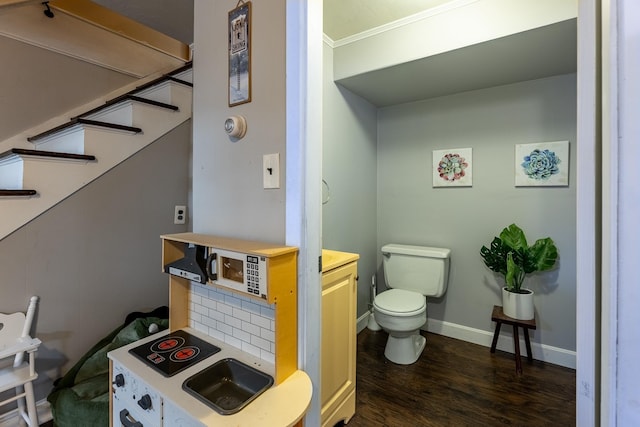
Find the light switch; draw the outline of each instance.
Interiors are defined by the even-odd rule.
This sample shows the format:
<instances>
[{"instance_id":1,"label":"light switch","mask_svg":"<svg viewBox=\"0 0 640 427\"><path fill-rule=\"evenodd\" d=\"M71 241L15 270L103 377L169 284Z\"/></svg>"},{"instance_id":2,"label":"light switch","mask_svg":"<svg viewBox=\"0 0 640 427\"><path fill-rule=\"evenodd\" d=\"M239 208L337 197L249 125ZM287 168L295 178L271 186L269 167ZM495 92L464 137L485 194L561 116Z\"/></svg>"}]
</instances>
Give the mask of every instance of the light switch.
<instances>
[{"instance_id":1,"label":"light switch","mask_svg":"<svg viewBox=\"0 0 640 427\"><path fill-rule=\"evenodd\" d=\"M267 154L263 156L263 185L265 189L275 189L280 188L279 180L279 153L275 153L273 154Z\"/></svg>"}]
</instances>

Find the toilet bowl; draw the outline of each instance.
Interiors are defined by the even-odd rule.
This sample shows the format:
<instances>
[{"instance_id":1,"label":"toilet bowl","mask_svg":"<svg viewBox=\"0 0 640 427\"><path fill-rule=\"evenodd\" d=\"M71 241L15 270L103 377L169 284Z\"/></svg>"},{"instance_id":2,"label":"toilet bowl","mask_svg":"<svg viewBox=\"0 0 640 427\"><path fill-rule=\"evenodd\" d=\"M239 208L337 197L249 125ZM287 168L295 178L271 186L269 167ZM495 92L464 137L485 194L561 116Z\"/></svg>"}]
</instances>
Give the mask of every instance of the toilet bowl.
<instances>
[{"instance_id":1,"label":"toilet bowl","mask_svg":"<svg viewBox=\"0 0 640 427\"><path fill-rule=\"evenodd\" d=\"M399 289L390 289L378 295L374 300L373 308L375 320L389 335L385 348L385 358L397 364L411 364L417 361L426 344L426 340L420 333L420 329L426 322L426 300L424 296L416 292Z\"/></svg>"},{"instance_id":2,"label":"toilet bowl","mask_svg":"<svg viewBox=\"0 0 640 427\"><path fill-rule=\"evenodd\" d=\"M389 334L385 349L385 357L392 362L405 365L416 362L426 346L426 338L420 334L420 329L427 322L426 307L427 297L440 297L446 292L450 249L393 244L389 244L382 247L384 275L388 289L375 296L373 303L373 313L376 323Z\"/></svg>"}]
</instances>

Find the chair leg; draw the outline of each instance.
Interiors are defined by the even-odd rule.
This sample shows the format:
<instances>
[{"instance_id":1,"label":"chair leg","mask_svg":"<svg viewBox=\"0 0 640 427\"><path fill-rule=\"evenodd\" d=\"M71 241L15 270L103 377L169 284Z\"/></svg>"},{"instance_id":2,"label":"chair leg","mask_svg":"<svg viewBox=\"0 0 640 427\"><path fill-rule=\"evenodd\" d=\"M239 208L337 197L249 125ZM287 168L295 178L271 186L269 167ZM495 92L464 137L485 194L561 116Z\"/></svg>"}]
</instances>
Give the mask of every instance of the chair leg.
<instances>
[{"instance_id":1,"label":"chair leg","mask_svg":"<svg viewBox=\"0 0 640 427\"><path fill-rule=\"evenodd\" d=\"M24 388L22 385L15 387L15 392L17 399L16 401L18 413L18 422L20 427L27 425L24 418L26 413L25 402L25 396L26 396Z\"/></svg>"},{"instance_id":2,"label":"chair leg","mask_svg":"<svg viewBox=\"0 0 640 427\"><path fill-rule=\"evenodd\" d=\"M29 427L39 427L38 421L37 412L32 382L28 382L24 384L25 393L25 397L27 409L26 413L29 420Z\"/></svg>"}]
</instances>

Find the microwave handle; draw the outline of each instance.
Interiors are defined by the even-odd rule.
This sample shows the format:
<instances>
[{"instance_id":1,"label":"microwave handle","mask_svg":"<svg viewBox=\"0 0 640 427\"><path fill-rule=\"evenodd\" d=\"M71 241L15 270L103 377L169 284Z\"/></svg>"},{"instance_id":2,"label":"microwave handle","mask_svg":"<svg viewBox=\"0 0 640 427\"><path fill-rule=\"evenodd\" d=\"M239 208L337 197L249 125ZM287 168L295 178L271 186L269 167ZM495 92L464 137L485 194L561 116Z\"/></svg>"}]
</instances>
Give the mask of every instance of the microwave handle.
<instances>
[{"instance_id":1,"label":"microwave handle","mask_svg":"<svg viewBox=\"0 0 640 427\"><path fill-rule=\"evenodd\" d=\"M126 409L124 409L120 411L120 420L121 424L125 427L143 427L143 424L139 422L134 420L130 415L129 411ZM134 421L130 421L130 419L132 420Z\"/></svg>"},{"instance_id":2,"label":"microwave handle","mask_svg":"<svg viewBox=\"0 0 640 427\"><path fill-rule=\"evenodd\" d=\"M217 255L215 252L211 252L213 253L210 253L207 259L206 266L206 271L207 275L210 280L217 280Z\"/></svg>"}]
</instances>

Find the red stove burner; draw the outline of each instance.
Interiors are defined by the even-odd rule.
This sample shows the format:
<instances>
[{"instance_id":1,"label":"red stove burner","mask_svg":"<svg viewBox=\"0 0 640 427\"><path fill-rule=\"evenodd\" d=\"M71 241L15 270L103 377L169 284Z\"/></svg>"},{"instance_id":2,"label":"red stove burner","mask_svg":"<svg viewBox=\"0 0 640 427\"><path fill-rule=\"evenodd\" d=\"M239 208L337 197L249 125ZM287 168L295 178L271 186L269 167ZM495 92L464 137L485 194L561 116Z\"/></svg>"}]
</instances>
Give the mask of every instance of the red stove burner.
<instances>
[{"instance_id":1,"label":"red stove burner","mask_svg":"<svg viewBox=\"0 0 640 427\"><path fill-rule=\"evenodd\" d=\"M200 361L220 351L220 348L182 330L177 330L170 334L160 338L155 341L141 345L128 351L165 376L170 377Z\"/></svg>"},{"instance_id":2,"label":"red stove burner","mask_svg":"<svg viewBox=\"0 0 640 427\"><path fill-rule=\"evenodd\" d=\"M156 342L151 346L151 350L157 352L163 352L170 351L174 349L183 345L185 341L184 338L171 336L162 340L163 341Z\"/></svg>"},{"instance_id":3,"label":"red stove burner","mask_svg":"<svg viewBox=\"0 0 640 427\"><path fill-rule=\"evenodd\" d=\"M170 354L170 359L179 362L184 362L188 361L192 359L198 355L200 351L198 347L188 346L190 347L185 347L177 350Z\"/></svg>"}]
</instances>

